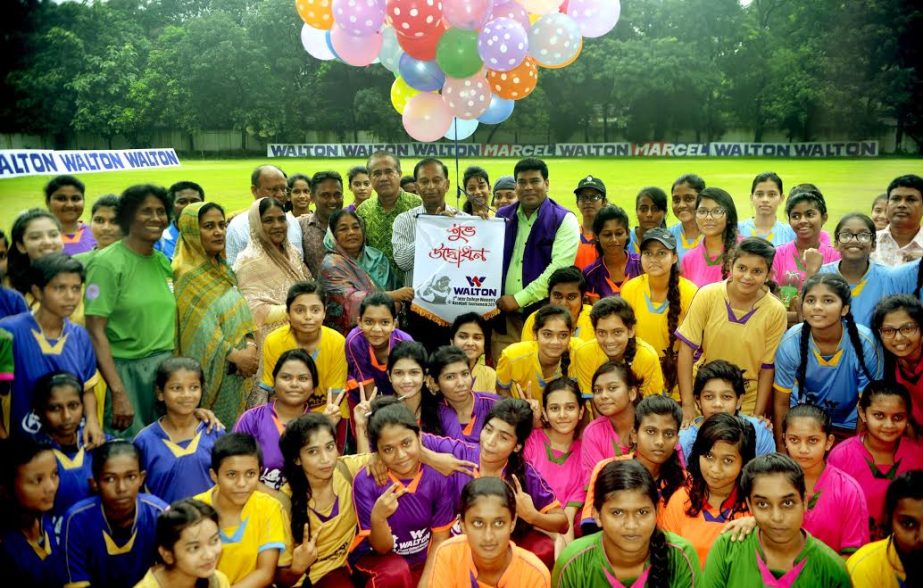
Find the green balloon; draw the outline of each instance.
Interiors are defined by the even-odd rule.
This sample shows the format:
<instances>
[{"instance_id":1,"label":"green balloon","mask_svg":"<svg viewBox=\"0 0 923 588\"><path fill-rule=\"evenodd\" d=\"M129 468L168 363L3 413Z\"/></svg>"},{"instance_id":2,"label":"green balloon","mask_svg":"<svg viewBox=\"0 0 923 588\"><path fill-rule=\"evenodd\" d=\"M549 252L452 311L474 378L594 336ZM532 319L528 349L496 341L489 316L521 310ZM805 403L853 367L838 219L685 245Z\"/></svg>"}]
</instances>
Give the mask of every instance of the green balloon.
<instances>
[{"instance_id":1,"label":"green balloon","mask_svg":"<svg viewBox=\"0 0 923 588\"><path fill-rule=\"evenodd\" d=\"M470 31L457 28L450 28L441 36L436 49L436 61L446 75L455 78L467 78L477 73L482 68L483 64L479 54L477 45L478 33L474 31Z\"/></svg>"}]
</instances>

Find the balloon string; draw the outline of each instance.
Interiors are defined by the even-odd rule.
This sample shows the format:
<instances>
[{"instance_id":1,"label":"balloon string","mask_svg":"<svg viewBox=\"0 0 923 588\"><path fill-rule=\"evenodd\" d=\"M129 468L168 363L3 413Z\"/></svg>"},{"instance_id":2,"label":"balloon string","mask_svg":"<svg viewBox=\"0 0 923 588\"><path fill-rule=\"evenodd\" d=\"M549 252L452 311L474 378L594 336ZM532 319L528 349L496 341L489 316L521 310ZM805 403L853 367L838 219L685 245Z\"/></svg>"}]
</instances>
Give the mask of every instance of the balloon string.
<instances>
[{"instance_id":1,"label":"balloon string","mask_svg":"<svg viewBox=\"0 0 923 588\"><path fill-rule=\"evenodd\" d=\"M453 117L453 121L452 125L454 130L453 136L454 140L455 150L456 184L456 210L461 210L460 199L463 188L460 182L460 167L458 143L458 135L457 118Z\"/></svg>"}]
</instances>

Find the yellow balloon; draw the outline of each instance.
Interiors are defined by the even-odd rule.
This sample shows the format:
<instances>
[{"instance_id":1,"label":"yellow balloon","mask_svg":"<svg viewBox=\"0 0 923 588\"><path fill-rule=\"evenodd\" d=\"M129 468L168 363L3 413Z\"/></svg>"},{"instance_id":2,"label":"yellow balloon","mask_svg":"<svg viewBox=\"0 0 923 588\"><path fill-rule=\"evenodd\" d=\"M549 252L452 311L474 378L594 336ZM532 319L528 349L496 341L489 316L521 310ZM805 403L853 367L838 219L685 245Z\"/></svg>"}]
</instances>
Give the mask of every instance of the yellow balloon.
<instances>
[{"instance_id":1,"label":"yellow balloon","mask_svg":"<svg viewBox=\"0 0 923 588\"><path fill-rule=\"evenodd\" d=\"M581 38L579 47L576 52L570 60L566 62L559 65L553 66L541 65L541 67L548 69L561 69L570 65L576 61L580 55L584 46L584 42L582 38Z\"/></svg>"},{"instance_id":2,"label":"yellow balloon","mask_svg":"<svg viewBox=\"0 0 923 588\"><path fill-rule=\"evenodd\" d=\"M533 24L543 16L543 15L539 14L529 13L528 15L530 22L530 24Z\"/></svg>"},{"instance_id":3,"label":"yellow balloon","mask_svg":"<svg viewBox=\"0 0 923 588\"><path fill-rule=\"evenodd\" d=\"M392 105L399 114L403 114L405 108L408 101L414 96L421 93L420 91L407 84L402 77L398 76L392 84L390 94Z\"/></svg>"}]
</instances>

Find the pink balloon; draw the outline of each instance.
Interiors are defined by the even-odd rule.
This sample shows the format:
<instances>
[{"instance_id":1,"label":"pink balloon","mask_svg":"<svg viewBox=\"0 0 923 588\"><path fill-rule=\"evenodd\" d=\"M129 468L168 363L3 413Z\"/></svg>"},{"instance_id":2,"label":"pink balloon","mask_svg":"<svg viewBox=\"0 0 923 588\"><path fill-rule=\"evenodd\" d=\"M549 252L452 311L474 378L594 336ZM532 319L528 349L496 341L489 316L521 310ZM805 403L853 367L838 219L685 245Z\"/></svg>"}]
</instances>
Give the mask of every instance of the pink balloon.
<instances>
[{"instance_id":1,"label":"pink balloon","mask_svg":"<svg viewBox=\"0 0 923 588\"><path fill-rule=\"evenodd\" d=\"M443 21L442 0L387 0L386 13L388 21L399 35L416 39L426 36L430 32L440 27Z\"/></svg>"},{"instance_id":2,"label":"pink balloon","mask_svg":"<svg viewBox=\"0 0 923 588\"><path fill-rule=\"evenodd\" d=\"M494 0L443 0L443 11L444 17L450 26L468 30L478 30L485 24L493 6L495 4Z\"/></svg>"},{"instance_id":3,"label":"pink balloon","mask_svg":"<svg viewBox=\"0 0 923 588\"><path fill-rule=\"evenodd\" d=\"M491 91L485 74L479 73L474 76L462 79L447 78L442 90L442 96L454 116L461 119L475 119L482 115L490 105L491 99Z\"/></svg>"},{"instance_id":4,"label":"pink balloon","mask_svg":"<svg viewBox=\"0 0 923 588\"><path fill-rule=\"evenodd\" d=\"M500 18L510 18L520 23L525 31L528 32L531 26L531 22L527 11L518 3L512 1L502 5L495 5L487 22Z\"/></svg>"},{"instance_id":5,"label":"pink balloon","mask_svg":"<svg viewBox=\"0 0 923 588\"><path fill-rule=\"evenodd\" d=\"M548 14L559 11L561 5L564 0L515 0L520 4L530 13L539 15Z\"/></svg>"},{"instance_id":6,"label":"pink balloon","mask_svg":"<svg viewBox=\"0 0 923 588\"><path fill-rule=\"evenodd\" d=\"M360 67L370 65L377 57L381 49L383 39L381 33L377 32L361 37L352 35L340 26L334 26L331 30L331 43L336 54L347 64Z\"/></svg>"},{"instance_id":7,"label":"pink balloon","mask_svg":"<svg viewBox=\"0 0 923 588\"><path fill-rule=\"evenodd\" d=\"M452 123L453 116L449 108L440 95L427 93L421 93L409 99L402 115L403 125L407 133L417 141L426 142L436 141L444 136Z\"/></svg>"}]
</instances>

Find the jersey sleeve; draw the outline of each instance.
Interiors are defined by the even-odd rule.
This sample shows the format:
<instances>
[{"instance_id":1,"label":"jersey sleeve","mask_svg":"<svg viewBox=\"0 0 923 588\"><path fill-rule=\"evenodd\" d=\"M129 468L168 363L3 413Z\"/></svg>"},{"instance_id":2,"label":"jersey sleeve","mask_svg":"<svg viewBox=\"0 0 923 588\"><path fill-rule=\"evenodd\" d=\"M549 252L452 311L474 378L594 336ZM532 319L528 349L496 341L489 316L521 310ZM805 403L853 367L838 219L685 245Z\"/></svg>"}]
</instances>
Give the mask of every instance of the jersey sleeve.
<instances>
[{"instance_id":1,"label":"jersey sleeve","mask_svg":"<svg viewBox=\"0 0 923 588\"><path fill-rule=\"evenodd\" d=\"M501 354L496 367L497 391L509 391L512 387L513 378L511 361L505 349Z\"/></svg>"},{"instance_id":2,"label":"jersey sleeve","mask_svg":"<svg viewBox=\"0 0 923 588\"><path fill-rule=\"evenodd\" d=\"M531 341L535 340L533 329L534 325L535 317L535 313L531 313L525 320L522 329L520 341Z\"/></svg>"},{"instance_id":3,"label":"jersey sleeve","mask_svg":"<svg viewBox=\"0 0 923 588\"><path fill-rule=\"evenodd\" d=\"M374 493L374 480L367 473L366 467L358 472L353 481L353 501L358 524L359 536L364 537L370 533L371 527L371 515L372 509L378 497Z\"/></svg>"},{"instance_id":4,"label":"jersey sleeve","mask_svg":"<svg viewBox=\"0 0 923 588\"><path fill-rule=\"evenodd\" d=\"M338 456L338 460L345 465L354 479L358 475L359 471L367 465L374 454L372 453L365 453L363 454Z\"/></svg>"},{"instance_id":5,"label":"jersey sleeve","mask_svg":"<svg viewBox=\"0 0 923 588\"><path fill-rule=\"evenodd\" d=\"M708 315L710 308L710 297L707 289L697 291L690 304L684 320L677 329L676 334L681 341L696 350L700 349L702 344L704 328L707 321Z\"/></svg>"},{"instance_id":6,"label":"jersey sleeve","mask_svg":"<svg viewBox=\"0 0 923 588\"><path fill-rule=\"evenodd\" d=\"M329 368L328 380L331 384L335 394L345 389L348 376L347 372L348 368L344 357L345 345L341 344L334 347L334 354L331 360L328 364Z\"/></svg>"},{"instance_id":7,"label":"jersey sleeve","mask_svg":"<svg viewBox=\"0 0 923 588\"><path fill-rule=\"evenodd\" d=\"M105 259L101 260L97 254L89 265L86 276L85 301L85 307L84 312L85 316L97 316L106 318L110 316L117 304L121 287L121 274L117 268L111 266Z\"/></svg>"},{"instance_id":8,"label":"jersey sleeve","mask_svg":"<svg viewBox=\"0 0 923 588\"><path fill-rule=\"evenodd\" d=\"M785 393L792 394L795 384L795 377L800 361L799 353L800 339L800 332L796 326L784 336L777 350L774 361L776 367L774 377L774 387Z\"/></svg>"},{"instance_id":9,"label":"jersey sleeve","mask_svg":"<svg viewBox=\"0 0 923 588\"><path fill-rule=\"evenodd\" d=\"M730 537L727 533L720 536L713 544L710 550L704 567L704 571L702 575L702 581L699 586L710 588L724 588L728 586L729 568L728 564L729 552L731 546Z\"/></svg>"},{"instance_id":10,"label":"jersey sleeve","mask_svg":"<svg viewBox=\"0 0 923 588\"><path fill-rule=\"evenodd\" d=\"M787 312L780 302L776 301L771 306L771 314L767 322L766 335L766 346L761 361L763 368L773 368L775 361L775 356L787 326Z\"/></svg>"},{"instance_id":11,"label":"jersey sleeve","mask_svg":"<svg viewBox=\"0 0 923 588\"><path fill-rule=\"evenodd\" d=\"M256 436L256 432L253 426L253 414L251 409L244 413L235 424L233 430L235 432L245 433Z\"/></svg>"},{"instance_id":12,"label":"jersey sleeve","mask_svg":"<svg viewBox=\"0 0 923 588\"><path fill-rule=\"evenodd\" d=\"M586 399L592 396L592 378L595 368L592 361L593 355L591 346L596 344L594 339L583 344L574 354L574 368L576 372L579 390Z\"/></svg>"},{"instance_id":13,"label":"jersey sleeve","mask_svg":"<svg viewBox=\"0 0 923 588\"><path fill-rule=\"evenodd\" d=\"M546 513L556 508L560 508L561 504L551 488L539 472L531 464L525 463L525 478L522 482L525 490L533 500L533 504L538 511L542 513Z\"/></svg>"},{"instance_id":14,"label":"jersey sleeve","mask_svg":"<svg viewBox=\"0 0 923 588\"><path fill-rule=\"evenodd\" d=\"M842 519L842 533L840 555L848 555L853 553L870 541L870 532L868 523L869 517L868 504L861 487L855 480L844 473L847 478L844 490L844 500L842 505L841 512L850 514Z\"/></svg>"},{"instance_id":15,"label":"jersey sleeve","mask_svg":"<svg viewBox=\"0 0 923 588\"><path fill-rule=\"evenodd\" d=\"M89 542L85 536L87 524L79 519L76 515L67 515L63 525L61 543L63 554L63 566L65 584L66 588L73 588L90 585L91 579L88 557Z\"/></svg>"},{"instance_id":16,"label":"jersey sleeve","mask_svg":"<svg viewBox=\"0 0 923 588\"><path fill-rule=\"evenodd\" d=\"M863 352L866 367L875 380L881 379L884 371L884 365L882 349L875 340L873 336L867 336L864 334L860 334L862 340ZM859 390L863 390L869 383L864 371L860 367L858 376Z\"/></svg>"},{"instance_id":17,"label":"jersey sleeve","mask_svg":"<svg viewBox=\"0 0 923 588\"><path fill-rule=\"evenodd\" d=\"M471 445L460 440L447 437L434 435L424 432L421 436L421 441L424 447L434 452L452 454L457 459L478 462L477 450Z\"/></svg>"},{"instance_id":18,"label":"jersey sleeve","mask_svg":"<svg viewBox=\"0 0 923 588\"><path fill-rule=\"evenodd\" d=\"M81 327L80 331L81 367L81 372L79 375L84 385L84 390L90 390L95 386L98 381L100 376L97 370L97 360L94 348L88 333Z\"/></svg>"},{"instance_id":19,"label":"jersey sleeve","mask_svg":"<svg viewBox=\"0 0 923 588\"><path fill-rule=\"evenodd\" d=\"M597 435L592 434L592 428L584 431L581 448L581 458L582 482L585 488L588 486L591 474L598 463L606 457L607 457L599 446Z\"/></svg>"},{"instance_id":20,"label":"jersey sleeve","mask_svg":"<svg viewBox=\"0 0 923 588\"><path fill-rule=\"evenodd\" d=\"M262 361L263 371L260 386L267 390L272 390L274 384L272 374L273 368L280 354L275 344L275 337L270 333L264 342L262 352Z\"/></svg>"},{"instance_id":21,"label":"jersey sleeve","mask_svg":"<svg viewBox=\"0 0 923 588\"><path fill-rule=\"evenodd\" d=\"M686 516L684 511L687 493L683 491L675 491L667 503L663 508L658 518L658 524L663 530L678 534L682 527L683 518Z\"/></svg>"},{"instance_id":22,"label":"jersey sleeve","mask_svg":"<svg viewBox=\"0 0 923 588\"><path fill-rule=\"evenodd\" d=\"M443 476L434 470L430 471L436 481L435 489L433 519L431 525L432 531L437 532L444 531L450 529L456 521L455 500L445 499L453 493L450 487L450 479Z\"/></svg>"},{"instance_id":23,"label":"jersey sleeve","mask_svg":"<svg viewBox=\"0 0 923 588\"><path fill-rule=\"evenodd\" d=\"M760 422L757 418L750 422L754 427L756 434L756 456L764 455L776 452L776 443L772 431L765 426L763 422Z\"/></svg>"},{"instance_id":24,"label":"jersey sleeve","mask_svg":"<svg viewBox=\"0 0 923 588\"><path fill-rule=\"evenodd\" d=\"M677 536L667 535L667 544L670 550L670 558L672 562L672 574L671 588L693 588L701 584L701 564L694 548L689 542Z\"/></svg>"},{"instance_id":25,"label":"jersey sleeve","mask_svg":"<svg viewBox=\"0 0 923 588\"><path fill-rule=\"evenodd\" d=\"M661 366L656 352L646 346L638 345L636 357L632 365L632 371L642 380L641 392L642 396L658 395L663 393L665 385Z\"/></svg>"},{"instance_id":26,"label":"jersey sleeve","mask_svg":"<svg viewBox=\"0 0 923 588\"><path fill-rule=\"evenodd\" d=\"M265 510L262 531L259 540L258 553L271 549L278 549L281 555L285 550L286 543L292 543L286 531L286 518L281 503L267 495L268 500L262 501Z\"/></svg>"}]
</instances>

